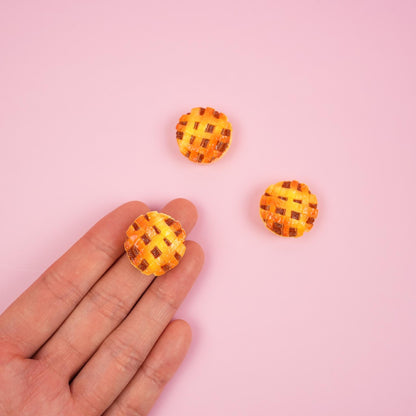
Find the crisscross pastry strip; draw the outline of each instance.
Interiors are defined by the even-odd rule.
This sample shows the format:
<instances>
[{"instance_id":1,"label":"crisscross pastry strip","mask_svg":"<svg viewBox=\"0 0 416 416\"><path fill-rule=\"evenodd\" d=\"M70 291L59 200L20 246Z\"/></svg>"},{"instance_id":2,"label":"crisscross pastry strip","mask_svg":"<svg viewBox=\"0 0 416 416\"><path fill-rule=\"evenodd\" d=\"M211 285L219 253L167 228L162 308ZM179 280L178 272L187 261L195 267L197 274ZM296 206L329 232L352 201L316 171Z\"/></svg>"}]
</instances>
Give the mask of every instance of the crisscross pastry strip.
<instances>
[{"instance_id":1,"label":"crisscross pastry strip","mask_svg":"<svg viewBox=\"0 0 416 416\"><path fill-rule=\"evenodd\" d=\"M198 163L210 163L223 156L229 147L231 142L231 132L232 128L225 115L209 107L205 108L199 107L191 110L191 112L181 116L179 122L176 127L176 137L179 148L182 154L192 161Z\"/></svg>"},{"instance_id":2,"label":"crisscross pastry strip","mask_svg":"<svg viewBox=\"0 0 416 416\"><path fill-rule=\"evenodd\" d=\"M282 236L297 237L301 236L305 231L309 231L313 226L313 224L318 215L317 202L316 196L312 194L307 186L296 181L283 181L270 186L266 190L260 201L260 214L267 227L275 233Z\"/></svg>"},{"instance_id":3,"label":"crisscross pastry strip","mask_svg":"<svg viewBox=\"0 0 416 416\"><path fill-rule=\"evenodd\" d=\"M155 211L151 211L146 214L139 216L129 227L126 232L127 238L124 245L127 255L132 265L145 274L159 276L176 267L183 256L186 249L184 242L186 234L180 223L166 214Z\"/></svg>"}]
</instances>

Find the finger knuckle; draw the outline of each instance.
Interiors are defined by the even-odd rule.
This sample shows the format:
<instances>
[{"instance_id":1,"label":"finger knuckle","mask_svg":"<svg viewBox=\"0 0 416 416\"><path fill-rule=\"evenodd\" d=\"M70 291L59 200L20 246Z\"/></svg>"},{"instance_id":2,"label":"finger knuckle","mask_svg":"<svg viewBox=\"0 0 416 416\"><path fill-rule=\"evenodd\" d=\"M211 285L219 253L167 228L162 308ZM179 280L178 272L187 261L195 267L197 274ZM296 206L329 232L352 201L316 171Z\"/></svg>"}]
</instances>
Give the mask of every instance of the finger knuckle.
<instances>
[{"instance_id":1,"label":"finger knuckle","mask_svg":"<svg viewBox=\"0 0 416 416\"><path fill-rule=\"evenodd\" d=\"M131 373L135 373L145 359L145 354L141 350L139 346L130 341L128 341L123 337L115 337L109 338L106 344L107 353L108 353L111 360L113 360L121 372L126 372Z\"/></svg>"},{"instance_id":2,"label":"finger knuckle","mask_svg":"<svg viewBox=\"0 0 416 416\"><path fill-rule=\"evenodd\" d=\"M45 272L42 280L47 289L52 295L52 296L68 306L72 307L79 302L83 295L80 288L71 280L71 278L60 272L58 269L53 268Z\"/></svg>"},{"instance_id":3,"label":"finger knuckle","mask_svg":"<svg viewBox=\"0 0 416 416\"><path fill-rule=\"evenodd\" d=\"M150 286L150 290L159 301L165 305L170 309L173 311L177 309L179 307L179 303L177 297L170 291L164 288L163 284L159 284L157 285L155 284Z\"/></svg>"},{"instance_id":4,"label":"finger knuckle","mask_svg":"<svg viewBox=\"0 0 416 416\"><path fill-rule=\"evenodd\" d=\"M78 411L82 412L76 414L81 414L85 416L102 414L101 403L103 403L105 398L101 393L97 392L97 389L82 389L77 392L78 393L77 398L77 403Z\"/></svg>"},{"instance_id":5,"label":"finger knuckle","mask_svg":"<svg viewBox=\"0 0 416 416\"><path fill-rule=\"evenodd\" d=\"M107 242L101 237L96 233L89 231L84 236L86 241L97 251L103 253L107 257L113 260L118 257L119 257L120 253L119 248L113 246Z\"/></svg>"},{"instance_id":6,"label":"finger knuckle","mask_svg":"<svg viewBox=\"0 0 416 416\"><path fill-rule=\"evenodd\" d=\"M163 388L170 379L172 375L168 372L166 368L155 367L146 362L142 364L141 370L144 376L149 380L160 390Z\"/></svg>"},{"instance_id":7,"label":"finger knuckle","mask_svg":"<svg viewBox=\"0 0 416 416\"><path fill-rule=\"evenodd\" d=\"M146 414L140 407L127 400L127 401L123 403L115 402L115 409L114 416L145 416Z\"/></svg>"},{"instance_id":8,"label":"finger knuckle","mask_svg":"<svg viewBox=\"0 0 416 416\"><path fill-rule=\"evenodd\" d=\"M106 290L101 288L94 288L90 290L87 296L88 300L92 302L96 307L97 311L106 318L117 323L121 321L130 311L131 307L125 299L121 297L116 293L110 293Z\"/></svg>"}]
</instances>

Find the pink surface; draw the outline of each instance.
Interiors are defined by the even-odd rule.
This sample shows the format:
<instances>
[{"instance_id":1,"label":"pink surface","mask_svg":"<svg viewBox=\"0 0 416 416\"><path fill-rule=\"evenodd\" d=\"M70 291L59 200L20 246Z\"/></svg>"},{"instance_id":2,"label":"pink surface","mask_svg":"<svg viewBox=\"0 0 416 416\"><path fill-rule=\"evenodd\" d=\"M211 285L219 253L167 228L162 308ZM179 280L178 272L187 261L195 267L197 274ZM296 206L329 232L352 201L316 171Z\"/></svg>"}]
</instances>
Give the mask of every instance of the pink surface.
<instances>
[{"instance_id":1,"label":"pink surface","mask_svg":"<svg viewBox=\"0 0 416 416\"><path fill-rule=\"evenodd\" d=\"M410 416L416 414L415 255L415 208L416 8L413 1L345 1L165 2L117 1L2 1L0 5L0 171L1 199L0 310L4 308L100 217L126 200L141 199L156 209L178 195L193 200L201 217L191 236L205 248L207 261L202 274L177 316L189 320L195 337L186 361L155 407L153 415ZM258 200L268 184L293 178L306 183L318 197L320 212L314 229L299 239L282 239L265 229L258 214ZM175 139L175 124L180 115L195 106L211 106L227 114L234 127L233 144L225 157L209 167L189 163L178 151Z\"/></svg>"}]
</instances>

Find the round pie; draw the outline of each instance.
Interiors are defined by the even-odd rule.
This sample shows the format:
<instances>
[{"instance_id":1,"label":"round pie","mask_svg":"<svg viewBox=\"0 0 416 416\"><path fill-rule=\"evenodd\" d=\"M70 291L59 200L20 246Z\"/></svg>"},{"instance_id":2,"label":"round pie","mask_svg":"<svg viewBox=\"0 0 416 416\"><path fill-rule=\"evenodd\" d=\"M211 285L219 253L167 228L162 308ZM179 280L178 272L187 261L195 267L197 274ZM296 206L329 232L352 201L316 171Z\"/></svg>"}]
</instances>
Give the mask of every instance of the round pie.
<instances>
[{"instance_id":1,"label":"round pie","mask_svg":"<svg viewBox=\"0 0 416 416\"><path fill-rule=\"evenodd\" d=\"M270 186L266 190L260 201L260 214L267 227L276 234L287 237L297 237L302 236L304 232L311 229L318 214L317 203L317 198L309 190L308 186L294 180L292 181L283 181Z\"/></svg>"},{"instance_id":2,"label":"round pie","mask_svg":"<svg viewBox=\"0 0 416 416\"><path fill-rule=\"evenodd\" d=\"M207 164L222 157L230 146L231 140L231 132L232 128L225 115L209 107L205 108L199 107L191 110L191 112L181 116L179 122L176 127L176 138L181 153L193 162Z\"/></svg>"},{"instance_id":3,"label":"round pie","mask_svg":"<svg viewBox=\"0 0 416 416\"><path fill-rule=\"evenodd\" d=\"M128 257L133 266L145 274L159 276L176 267L185 253L186 247L184 243L186 234L180 223L168 215L154 211L150 211L144 215L140 215L129 227L126 233L127 237L124 244L124 247Z\"/></svg>"}]
</instances>

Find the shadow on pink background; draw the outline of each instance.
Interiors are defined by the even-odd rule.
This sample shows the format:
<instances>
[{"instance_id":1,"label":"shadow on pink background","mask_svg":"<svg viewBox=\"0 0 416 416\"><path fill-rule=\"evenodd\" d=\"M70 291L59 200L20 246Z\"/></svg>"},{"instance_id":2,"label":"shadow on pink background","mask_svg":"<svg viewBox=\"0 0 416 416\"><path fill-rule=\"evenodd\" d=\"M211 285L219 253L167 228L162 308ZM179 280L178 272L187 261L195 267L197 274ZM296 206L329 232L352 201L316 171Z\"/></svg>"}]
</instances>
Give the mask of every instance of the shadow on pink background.
<instances>
[{"instance_id":1,"label":"shadow on pink background","mask_svg":"<svg viewBox=\"0 0 416 416\"><path fill-rule=\"evenodd\" d=\"M140 199L157 209L176 196L189 198L199 207L200 220L190 237L203 245L207 259L203 272L177 316L190 321L194 336L189 356L152 411L152 415L412 416L416 414L415 307L414 215L416 68L416 8L413 1L314 1L198 2L88 1L5 1L0 3L0 168L1 202L0 309L4 308L99 218L127 200ZM299 239L282 239L265 230L258 214L259 197L270 183L295 179L307 184L318 197L320 213L313 230ZM198 166L187 161L176 148L175 125L179 116L196 106L211 106L227 114L233 125L233 143L226 157L211 166Z\"/></svg>"}]
</instances>

